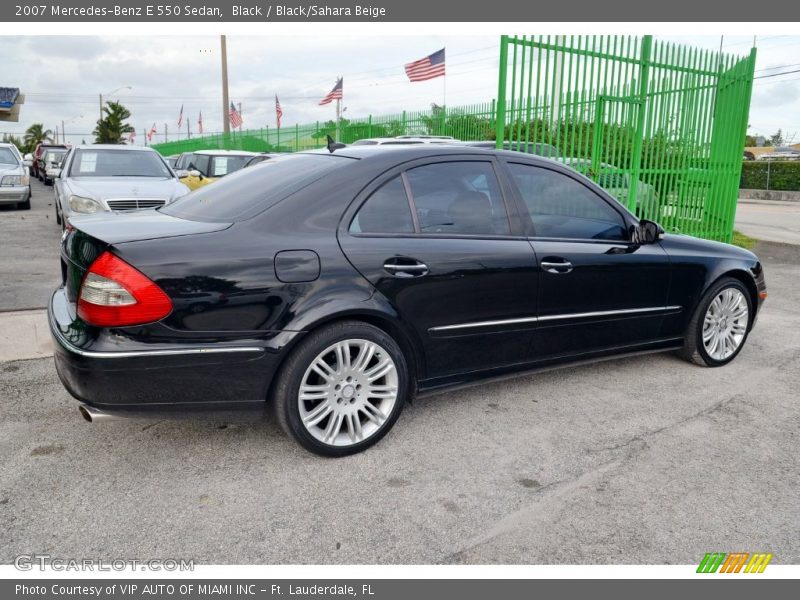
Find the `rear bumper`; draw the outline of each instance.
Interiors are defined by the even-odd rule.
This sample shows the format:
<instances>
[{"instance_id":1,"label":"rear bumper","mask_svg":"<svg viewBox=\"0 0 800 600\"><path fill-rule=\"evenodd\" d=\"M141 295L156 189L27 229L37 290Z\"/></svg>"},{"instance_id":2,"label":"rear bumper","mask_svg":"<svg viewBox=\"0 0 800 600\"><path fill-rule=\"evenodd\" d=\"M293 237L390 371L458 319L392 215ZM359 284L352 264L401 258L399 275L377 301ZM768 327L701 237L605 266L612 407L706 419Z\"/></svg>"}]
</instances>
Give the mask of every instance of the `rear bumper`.
<instances>
[{"instance_id":1,"label":"rear bumper","mask_svg":"<svg viewBox=\"0 0 800 600\"><path fill-rule=\"evenodd\" d=\"M123 335L113 335L118 344L115 350L108 350L109 338L92 342L92 328L73 317L63 288L59 288L52 296L48 308L48 320L54 344L54 361L59 378L69 393L81 402L110 414L122 416L185 416L189 414L204 413L219 416L223 413L263 412L270 380L277 363L277 355L262 347L235 345L185 344L147 348L126 342Z\"/></svg>"},{"instance_id":2,"label":"rear bumper","mask_svg":"<svg viewBox=\"0 0 800 600\"><path fill-rule=\"evenodd\" d=\"M30 195L30 187L26 185L24 186L4 186L0 187L0 205L15 204L27 201Z\"/></svg>"}]
</instances>

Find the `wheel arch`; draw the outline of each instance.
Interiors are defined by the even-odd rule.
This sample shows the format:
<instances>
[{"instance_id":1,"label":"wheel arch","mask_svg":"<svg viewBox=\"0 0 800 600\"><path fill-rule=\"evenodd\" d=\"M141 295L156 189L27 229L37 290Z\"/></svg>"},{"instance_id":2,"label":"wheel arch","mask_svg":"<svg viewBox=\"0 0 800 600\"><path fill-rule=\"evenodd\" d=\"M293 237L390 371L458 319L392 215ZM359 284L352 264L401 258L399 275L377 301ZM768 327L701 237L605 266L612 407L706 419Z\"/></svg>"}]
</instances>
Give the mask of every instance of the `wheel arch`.
<instances>
[{"instance_id":1,"label":"wheel arch","mask_svg":"<svg viewBox=\"0 0 800 600\"><path fill-rule=\"evenodd\" d=\"M266 393L266 402L271 402L279 373L288 358L292 354L307 335L323 327L342 321L360 321L376 327L380 329L397 341L407 359L413 383L412 388L412 399L416 394L416 384L425 374L424 350L421 343L415 336L399 323L397 317L377 310L355 309L343 310L322 317L303 327L303 335L294 336L284 349L281 359L275 368Z\"/></svg>"}]
</instances>

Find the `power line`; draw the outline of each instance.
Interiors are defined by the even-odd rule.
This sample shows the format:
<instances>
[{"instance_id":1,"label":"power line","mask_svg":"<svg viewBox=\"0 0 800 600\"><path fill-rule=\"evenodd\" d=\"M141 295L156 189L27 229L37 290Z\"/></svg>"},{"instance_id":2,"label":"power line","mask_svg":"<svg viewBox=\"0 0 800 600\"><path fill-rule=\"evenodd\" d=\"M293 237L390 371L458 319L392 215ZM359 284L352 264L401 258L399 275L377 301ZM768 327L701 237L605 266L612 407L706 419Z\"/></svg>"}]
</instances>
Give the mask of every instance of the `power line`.
<instances>
[{"instance_id":1,"label":"power line","mask_svg":"<svg viewBox=\"0 0 800 600\"><path fill-rule=\"evenodd\" d=\"M776 77L789 74L796 73L800 73L800 69L795 69L795 70L780 72L782 73L775 73L766 75L762 75L754 77L754 79L762 79Z\"/></svg>"}]
</instances>

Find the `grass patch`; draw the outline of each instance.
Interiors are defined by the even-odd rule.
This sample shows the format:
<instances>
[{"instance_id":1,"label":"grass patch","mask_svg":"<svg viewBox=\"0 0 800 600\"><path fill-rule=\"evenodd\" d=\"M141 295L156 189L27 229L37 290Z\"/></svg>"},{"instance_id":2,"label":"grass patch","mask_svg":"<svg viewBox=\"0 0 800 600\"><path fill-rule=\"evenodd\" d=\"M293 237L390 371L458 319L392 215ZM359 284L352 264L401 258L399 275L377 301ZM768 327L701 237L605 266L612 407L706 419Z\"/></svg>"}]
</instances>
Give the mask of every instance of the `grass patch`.
<instances>
[{"instance_id":1,"label":"grass patch","mask_svg":"<svg viewBox=\"0 0 800 600\"><path fill-rule=\"evenodd\" d=\"M753 248L756 244L758 240L754 238L748 236L738 231L734 231L733 234L732 244L749 250Z\"/></svg>"}]
</instances>

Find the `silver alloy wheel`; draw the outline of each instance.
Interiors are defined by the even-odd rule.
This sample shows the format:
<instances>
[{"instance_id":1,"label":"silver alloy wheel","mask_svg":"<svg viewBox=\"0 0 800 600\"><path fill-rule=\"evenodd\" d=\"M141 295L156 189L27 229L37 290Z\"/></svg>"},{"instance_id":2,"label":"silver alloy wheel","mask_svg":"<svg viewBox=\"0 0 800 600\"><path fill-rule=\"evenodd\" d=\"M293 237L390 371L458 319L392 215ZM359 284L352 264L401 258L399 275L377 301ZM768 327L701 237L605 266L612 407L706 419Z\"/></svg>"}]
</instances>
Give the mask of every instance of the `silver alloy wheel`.
<instances>
[{"instance_id":1,"label":"silver alloy wheel","mask_svg":"<svg viewBox=\"0 0 800 600\"><path fill-rule=\"evenodd\" d=\"M730 287L722 290L718 293L707 309L703 323L702 338L704 347L709 356L716 360L724 360L731 356L739 348L746 334L749 316L749 311L747 301L743 293L735 287Z\"/></svg>"},{"instance_id":2,"label":"silver alloy wheel","mask_svg":"<svg viewBox=\"0 0 800 600\"><path fill-rule=\"evenodd\" d=\"M391 414L398 397L399 378L395 363L388 352L376 343L362 339L349 339L335 343L318 354L304 373L298 393L298 404L301 421L308 432L322 443L337 446L350 446L364 441L379 431Z\"/></svg>"}]
</instances>

